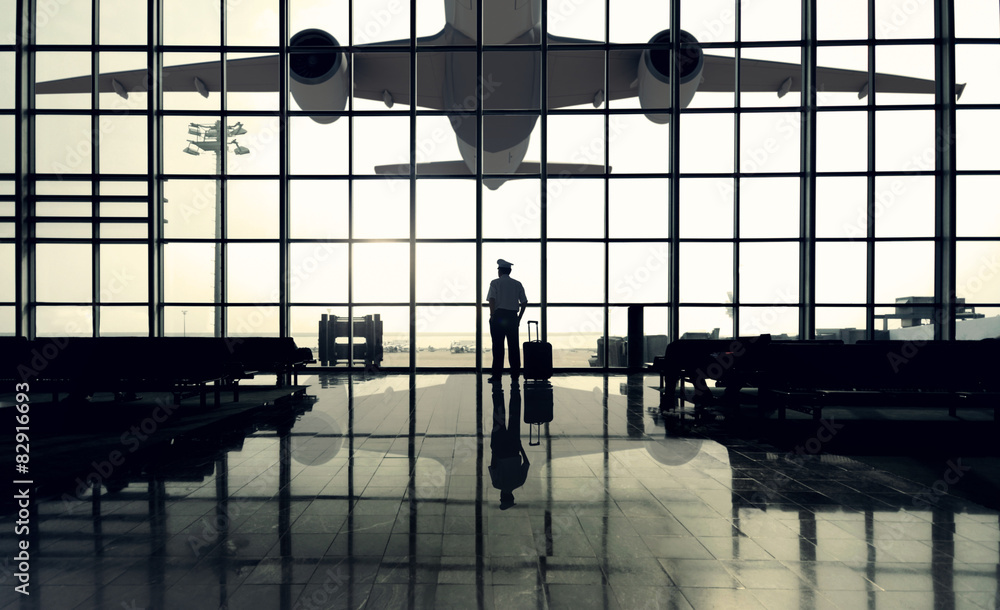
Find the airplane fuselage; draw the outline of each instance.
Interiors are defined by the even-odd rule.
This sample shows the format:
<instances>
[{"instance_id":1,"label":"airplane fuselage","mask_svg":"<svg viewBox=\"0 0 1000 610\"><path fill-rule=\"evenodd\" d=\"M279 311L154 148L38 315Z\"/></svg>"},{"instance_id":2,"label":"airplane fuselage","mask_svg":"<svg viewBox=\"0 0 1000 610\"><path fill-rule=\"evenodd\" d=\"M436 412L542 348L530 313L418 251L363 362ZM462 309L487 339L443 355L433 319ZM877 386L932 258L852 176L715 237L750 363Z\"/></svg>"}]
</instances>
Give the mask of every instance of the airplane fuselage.
<instances>
[{"instance_id":1,"label":"airplane fuselage","mask_svg":"<svg viewBox=\"0 0 1000 610\"><path fill-rule=\"evenodd\" d=\"M516 111L510 114L491 114L484 116L482 128L483 174L513 174L522 162L527 151L530 135L538 119L541 99L540 67L541 53L530 46L521 51L517 46L538 44L541 39L541 0L507 0L506 2L485 4L482 34L483 45L508 45L510 50L484 50L481 75L477 69L477 55L474 51L448 53L445 62L445 107L460 111L448 116L456 135L460 154L472 173L477 171L477 144L479 133L476 111L480 100L484 111ZM477 3L471 0L445 0L447 22L441 37L442 44L476 47ZM486 180L487 187L497 188L504 180Z\"/></svg>"}]
</instances>

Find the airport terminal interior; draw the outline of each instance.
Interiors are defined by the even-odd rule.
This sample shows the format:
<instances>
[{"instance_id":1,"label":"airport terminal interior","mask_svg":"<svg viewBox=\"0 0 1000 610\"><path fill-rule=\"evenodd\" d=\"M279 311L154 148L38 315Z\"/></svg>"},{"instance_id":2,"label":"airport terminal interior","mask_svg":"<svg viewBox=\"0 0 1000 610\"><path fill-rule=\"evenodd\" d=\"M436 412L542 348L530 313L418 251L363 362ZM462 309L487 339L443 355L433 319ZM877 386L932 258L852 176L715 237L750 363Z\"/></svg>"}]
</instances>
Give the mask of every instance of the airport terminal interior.
<instances>
[{"instance_id":1,"label":"airport terminal interior","mask_svg":"<svg viewBox=\"0 0 1000 610\"><path fill-rule=\"evenodd\" d=\"M0 0L0 445L13 491L0 500L0 609L622 608L1000 609L1000 381L994 372L1000 332L1000 37L1000 5L992 0L180 0ZM506 261L528 298L516 344L525 343L519 374L490 379L495 354L486 290ZM550 345L551 371L541 373L533 354Z\"/></svg>"}]
</instances>

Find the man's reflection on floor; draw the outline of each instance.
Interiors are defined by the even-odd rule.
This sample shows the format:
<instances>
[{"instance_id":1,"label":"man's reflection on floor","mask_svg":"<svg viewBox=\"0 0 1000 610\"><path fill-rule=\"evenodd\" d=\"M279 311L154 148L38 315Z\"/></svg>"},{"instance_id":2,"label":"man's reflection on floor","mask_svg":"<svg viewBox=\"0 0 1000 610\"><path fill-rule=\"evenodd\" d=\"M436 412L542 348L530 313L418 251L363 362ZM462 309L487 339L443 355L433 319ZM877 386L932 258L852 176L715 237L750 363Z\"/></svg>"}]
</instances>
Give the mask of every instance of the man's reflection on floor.
<instances>
[{"instance_id":1,"label":"man's reflection on floor","mask_svg":"<svg viewBox=\"0 0 1000 610\"><path fill-rule=\"evenodd\" d=\"M520 434L521 400L520 387L516 384L512 384L510 390L509 414L506 407L502 385L498 383L492 387L493 413L493 426L490 439L491 457L489 469L492 485L500 491L500 509L505 510L515 505L513 491L525 483L530 464L521 442Z\"/></svg>"}]
</instances>

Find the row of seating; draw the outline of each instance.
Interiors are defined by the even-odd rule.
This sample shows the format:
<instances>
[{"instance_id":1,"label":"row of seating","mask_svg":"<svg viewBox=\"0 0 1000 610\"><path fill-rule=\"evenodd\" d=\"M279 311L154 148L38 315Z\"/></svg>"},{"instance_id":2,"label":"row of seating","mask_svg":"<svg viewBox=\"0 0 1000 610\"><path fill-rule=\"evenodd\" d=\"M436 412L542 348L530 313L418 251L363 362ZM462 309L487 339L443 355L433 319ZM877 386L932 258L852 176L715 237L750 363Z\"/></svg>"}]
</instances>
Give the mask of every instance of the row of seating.
<instances>
[{"instance_id":1,"label":"row of seating","mask_svg":"<svg viewBox=\"0 0 1000 610\"><path fill-rule=\"evenodd\" d=\"M177 401L183 394L196 391L205 405L208 387L214 390L216 405L222 386L234 391L234 400L238 401L239 381L261 374L275 374L279 387L291 383L299 368L313 361L311 349L297 347L292 338L254 337L224 338L194 337L52 337L29 340L23 337L0 337L0 380L27 383L33 392L67 393L78 396L89 396L97 392L112 392L120 396L143 392L171 392Z\"/></svg>"},{"instance_id":2,"label":"row of seating","mask_svg":"<svg viewBox=\"0 0 1000 610\"><path fill-rule=\"evenodd\" d=\"M779 418L784 419L789 408L811 414L813 418L820 419L824 406L946 406L953 417L958 407L993 407L995 419L1000 420L1000 379L995 366L1000 340L960 341L862 341L851 345L838 341L773 341L768 335L722 340L678 340L668 346L664 356L654 361L654 368L660 372L663 395L672 402L677 382L691 381L696 404L703 405L713 400L706 381L715 379L725 389L721 401L731 409L736 409L743 389L756 388L758 404L762 414L777 410Z\"/></svg>"}]
</instances>

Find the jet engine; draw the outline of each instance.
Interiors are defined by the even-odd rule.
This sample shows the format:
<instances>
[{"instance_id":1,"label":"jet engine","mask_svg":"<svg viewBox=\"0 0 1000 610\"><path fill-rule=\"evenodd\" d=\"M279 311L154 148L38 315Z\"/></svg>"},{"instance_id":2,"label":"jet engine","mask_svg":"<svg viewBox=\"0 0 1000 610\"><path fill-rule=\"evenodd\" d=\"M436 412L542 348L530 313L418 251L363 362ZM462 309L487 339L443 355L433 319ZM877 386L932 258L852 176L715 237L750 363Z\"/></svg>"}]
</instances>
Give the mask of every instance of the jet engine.
<instances>
[{"instance_id":1,"label":"jet engine","mask_svg":"<svg viewBox=\"0 0 1000 610\"><path fill-rule=\"evenodd\" d=\"M344 53L336 50L315 50L316 47L339 47L337 40L327 32L317 29L309 29L298 32L290 40L289 81L291 93L296 103L305 111L337 111L345 109L350 89L350 76L347 67L347 60ZM323 124L333 123L339 115L311 116L314 121ZM313 47L312 50L295 51L296 47Z\"/></svg>"},{"instance_id":2,"label":"jet engine","mask_svg":"<svg viewBox=\"0 0 1000 610\"><path fill-rule=\"evenodd\" d=\"M670 39L670 30L664 30L657 34L650 40L650 44L663 44L665 48L646 49L641 53L638 69L638 96L642 108L655 112L646 113L646 117L651 121L660 124L668 123L670 114L662 111L671 108L670 62L671 58ZM690 103L697 90L704 65L704 57L702 49L696 38L686 31L680 31L678 66L680 108L686 108Z\"/></svg>"}]
</instances>

